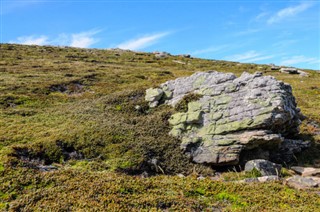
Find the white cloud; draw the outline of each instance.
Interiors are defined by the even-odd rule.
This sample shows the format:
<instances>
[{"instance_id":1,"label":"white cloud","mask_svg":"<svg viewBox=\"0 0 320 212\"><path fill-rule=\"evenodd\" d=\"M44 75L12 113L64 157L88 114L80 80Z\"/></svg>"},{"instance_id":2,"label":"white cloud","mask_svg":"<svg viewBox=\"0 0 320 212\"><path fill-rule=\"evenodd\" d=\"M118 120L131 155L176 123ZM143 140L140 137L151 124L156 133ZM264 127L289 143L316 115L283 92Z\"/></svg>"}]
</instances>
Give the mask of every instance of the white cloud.
<instances>
[{"instance_id":1,"label":"white cloud","mask_svg":"<svg viewBox=\"0 0 320 212\"><path fill-rule=\"evenodd\" d=\"M131 40L124 42L118 45L117 47L123 49L137 50L145 48L154 44L162 38L170 34L169 32L162 32L164 33L159 33L151 35L147 35Z\"/></svg>"},{"instance_id":2,"label":"white cloud","mask_svg":"<svg viewBox=\"0 0 320 212\"><path fill-rule=\"evenodd\" d=\"M302 2L302 3L296 6L293 6L285 8L279 11L268 19L267 22L268 24L272 24L280 21L286 18L295 16L296 15L306 10L312 6L313 4L310 2Z\"/></svg>"},{"instance_id":3,"label":"white cloud","mask_svg":"<svg viewBox=\"0 0 320 212\"><path fill-rule=\"evenodd\" d=\"M44 45L49 43L48 38L48 37L43 35L41 36L26 36L18 37L17 40L13 41L9 41L9 43L15 43L29 45Z\"/></svg>"},{"instance_id":4,"label":"white cloud","mask_svg":"<svg viewBox=\"0 0 320 212\"><path fill-rule=\"evenodd\" d=\"M226 59L237 61L241 61L252 58L259 56L260 54L255 51L250 51L246 52L242 54L238 54L226 57Z\"/></svg>"},{"instance_id":5,"label":"white cloud","mask_svg":"<svg viewBox=\"0 0 320 212\"><path fill-rule=\"evenodd\" d=\"M303 63L312 64L319 64L320 66L320 59L314 58L306 57L302 55L298 55L300 56L293 56L289 58L283 58L283 60L279 63L282 65L291 65Z\"/></svg>"},{"instance_id":6,"label":"white cloud","mask_svg":"<svg viewBox=\"0 0 320 212\"><path fill-rule=\"evenodd\" d=\"M255 21L259 21L265 18L269 13L267 12L262 12L256 16L253 20Z\"/></svg>"},{"instance_id":7,"label":"white cloud","mask_svg":"<svg viewBox=\"0 0 320 212\"><path fill-rule=\"evenodd\" d=\"M263 56L251 58L246 61L243 62L251 62L262 61L268 59L274 58L274 56L272 55L265 55L267 56Z\"/></svg>"},{"instance_id":8,"label":"white cloud","mask_svg":"<svg viewBox=\"0 0 320 212\"><path fill-rule=\"evenodd\" d=\"M19 37L15 40L13 41L9 41L9 43L15 43L29 45L50 45L69 46L83 48L87 48L96 43L99 41L98 39L93 36L100 32L100 30L91 30L85 32L70 34L63 33L58 35L56 38L49 39L49 37L44 35L38 36L25 36Z\"/></svg>"},{"instance_id":9,"label":"white cloud","mask_svg":"<svg viewBox=\"0 0 320 212\"><path fill-rule=\"evenodd\" d=\"M98 39L94 38L93 36L100 32L99 30L92 30L90 31L73 34L71 36L71 41L70 46L74 47L87 48L94 44L98 42Z\"/></svg>"},{"instance_id":10,"label":"white cloud","mask_svg":"<svg viewBox=\"0 0 320 212\"><path fill-rule=\"evenodd\" d=\"M275 57L271 55L262 55L262 54L252 50L253 51L249 51L242 54L238 54L226 57L225 58L226 60L242 62L253 62L260 61L268 59Z\"/></svg>"},{"instance_id":11,"label":"white cloud","mask_svg":"<svg viewBox=\"0 0 320 212\"><path fill-rule=\"evenodd\" d=\"M211 47L203 49L197 50L191 53L193 55L201 55L207 53L218 52L229 47L229 45L221 45L219 46Z\"/></svg>"}]
</instances>

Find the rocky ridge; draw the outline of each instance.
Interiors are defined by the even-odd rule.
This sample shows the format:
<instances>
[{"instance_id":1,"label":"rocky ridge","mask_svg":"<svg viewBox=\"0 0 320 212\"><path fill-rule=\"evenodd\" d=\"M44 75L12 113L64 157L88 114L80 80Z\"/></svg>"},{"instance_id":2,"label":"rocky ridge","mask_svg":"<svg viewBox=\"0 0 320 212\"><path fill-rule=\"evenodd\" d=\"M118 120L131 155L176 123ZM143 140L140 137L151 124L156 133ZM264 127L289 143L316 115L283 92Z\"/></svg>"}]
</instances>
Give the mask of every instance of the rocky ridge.
<instances>
[{"instance_id":1,"label":"rocky ridge","mask_svg":"<svg viewBox=\"0 0 320 212\"><path fill-rule=\"evenodd\" d=\"M303 118L292 94L291 86L275 79L270 76L264 76L260 73L251 74L244 72L238 79L233 73L222 73L214 71L209 72L198 72L188 77L184 77L165 82L157 88L151 88L146 91L145 100L149 102L150 107L155 107L161 104L176 106L183 103L187 105L184 110L172 115L168 122L172 125L171 135L181 139L181 149L192 158L193 162L217 165L234 165L239 163L244 157L252 159L269 159L279 162L279 160L286 161L292 159L293 154L309 146L308 142L290 139L298 132L298 127ZM188 98L191 94L197 98Z\"/></svg>"}]
</instances>

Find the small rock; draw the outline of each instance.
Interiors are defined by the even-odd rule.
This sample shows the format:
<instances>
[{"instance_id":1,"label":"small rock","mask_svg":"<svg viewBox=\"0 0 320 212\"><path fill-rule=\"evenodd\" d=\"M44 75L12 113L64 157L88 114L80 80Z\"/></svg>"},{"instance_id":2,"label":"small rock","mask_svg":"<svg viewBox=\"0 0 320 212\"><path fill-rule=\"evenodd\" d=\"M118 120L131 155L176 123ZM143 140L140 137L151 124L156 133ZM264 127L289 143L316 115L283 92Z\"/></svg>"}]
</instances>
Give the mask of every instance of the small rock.
<instances>
[{"instance_id":1,"label":"small rock","mask_svg":"<svg viewBox=\"0 0 320 212\"><path fill-rule=\"evenodd\" d=\"M270 175L272 176L267 176L259 177L257 178L259 182L263 182L274 181L280 181L280 180L279 176L275 175Z\"/></svg>"},{"instance_id":2,"label":"small rock","mask_svg":"<svg viewBox=\"0 0 320 212\"><path fill-rule=\"evenodd\" d=\"M206 178L202 176L202 175L198 177L197 176L197 180L204 180Z\"/></svg>"},{"instance_id":3,"label":"small rock","mask_svg":"<svg viewBox=\"0 0 320 212\"><path fill-rule=\"evenodd\" d=\"M248 178L241 180L235 182L242 183L252 183L259 182L257 178Z\"/></svg>"},{"instance_id":4,"label":"small rock","mask_svg":"<svg viewBox=\"0 0 320 212\"><path fill-rule=\"evenodd\" d=\"M140 176L142 177L140 178L148 178L149 176L148 172L144 171Z\"/></svg>"},{"instance_id":5,"label":"small rock","mask_svg":"<svg viewBox=\"0 0 320 212\"><path fill-rule=\"evenodd\" d=\"M156 52L154 53L156 58L165 58L169 56L170 56L170 54L166 52Z\"/></svg>"},{"instance_id":6,"label":"small rock","mask_svg":"<svg viewBox=\"0 0 320 212\"><path fill-rule=\"evenodd\" d=\"M145 100L151 103L148 104L150 105L148 106L153 107L157 106L158 102L158 100L160 100L163 94L163 90L162 90L158 88L149 88L151 89L147 89L146 92Z\"/></svg>"},{"instance_id":7,"label":"small rock","mask_svg":"<svg viewBox=\"0 0 320 212\"><path fill-rule=\"evenodd\" d=\"M182 178L186 177L182 174L181 173L177 174L178 177Z\"/></svg>"},{"instance_id":8,"label":"small rock","mask_svg":"<svg viewBox=\"0 0 320 212\"><path fill-rule=\"evenodd\" d=\"M320 187L320 177L309 177L312 179L318 184L318 187Z\"/></svg>"},{"instance_id":9,"label":"small rock","mask_svg":"<svg viewBox=\"0 0 320 212\"><path fill-rule=\"evenodd\" d=\"M212 177L209 178L214 181L217 181L221 180L221 176L220 175L216 175Z\"/></svg>"},{"instance_id":10,"label":"small rock","mask_svg":"<svg viewBox=\"0 0 320 212\"><path fill-rule=\"evenodd\" d=\"M308 77L309 76L308 73L300 70L298 70L298 74L303 77Z\"/></svg>"},{"instance_id":11,"label":"small rock","mask_svg":"<svg viewBox=\"0 0 320 212\"><path fill-rule=\"evenodd\" d=\"M308 176L319 176L320 178L320 168L306 167L305 167L294 166L290 168L296 172L296 173L301 175L305 177Z\"/></svg>"},{"instance_id":12,"label":"small rock","mask_svg":"<svg viewBox=\"0 0 320 212\"><path fill-rule=\"evenodd\" d=\"M57 170L58 168L52 165L39 165L38 167L40 171L47 171L45 172L50 171Z\"/></svg>"},{"instance_id":13,"label":"small rock","mask_svg":"<svg viewBox=\"0 0 320 212\"><path fill-rule=\"evenodd\" d=\"M309 188L313 188L318 186L318 184L313 178L309 177L304 177L296 175L287 179L286 178L285 184L286 184L290 187L300 190L308 189Z\"/></svg>"},{"instance_id":14,"label":"small rock","mask_svg":"<svg viewBox=\"0 0 320 212\"><path fill-rule=\"evenodd\" d=\"M140 105L136 105L135 108L138 112L139 111L141 110L141 106Z\"/></svg>"},{"instance_id":15,"label":"small rock","mask_svg":"<svg viewBox=\"0 0 320 212\"><path fill-rule=\"evenodd\" d=\"M186 63L182 61L177 60L173 60L172 62L185 65Z\"/></svg>"},{"instance_id":16,"label":"small rock","mask_svg":"<svg viewBox=\"0 0 320 212\"><path fill-rule=\"evenodd\" d=\"M220 177L216 176L212 177L210 177L211 180L216 181L220 180Z\"/></svg>"},{"instance_id":17,"label":"small rock","mask_svg":"<svg viewBox=\"0 0 320 212\"><path fill-rule=\"evenodd\" d=\"M281 170L282 166L263 159L255 159L257 160L252 160L247 162L245 165L245 171L249 172L253 170L254 168L258 170L262 175L263 176L279 175L279 174Z\"/></svg>"}]
</instances>

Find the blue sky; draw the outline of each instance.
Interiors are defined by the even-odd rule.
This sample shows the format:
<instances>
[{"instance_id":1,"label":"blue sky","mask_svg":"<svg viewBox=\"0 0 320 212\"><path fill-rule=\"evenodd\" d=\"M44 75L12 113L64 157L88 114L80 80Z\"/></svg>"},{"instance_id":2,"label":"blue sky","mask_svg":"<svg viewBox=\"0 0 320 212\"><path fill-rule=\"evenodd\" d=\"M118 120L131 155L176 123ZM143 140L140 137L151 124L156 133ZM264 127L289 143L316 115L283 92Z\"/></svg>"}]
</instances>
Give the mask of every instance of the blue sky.
<instances>
[{"instance_id":1,"label":"blue sky","mask_svg":"<svg viewBox=\"0 0 320 212\"><path fill-rule=\"evenodd\" d=\"M320 1L278 1L239 0L223 1L219 0L193 1L182 0L118 1L113 0L73 1L46 0L42 1L14 0L1 0L1 43L11 43L70 46L86 48L120 48L141 51L166 51L172 54L190 54L195 57L213 59L266 64L271 63L302 68L308 68L320 70Z\"/></svg>"}]
</instances>

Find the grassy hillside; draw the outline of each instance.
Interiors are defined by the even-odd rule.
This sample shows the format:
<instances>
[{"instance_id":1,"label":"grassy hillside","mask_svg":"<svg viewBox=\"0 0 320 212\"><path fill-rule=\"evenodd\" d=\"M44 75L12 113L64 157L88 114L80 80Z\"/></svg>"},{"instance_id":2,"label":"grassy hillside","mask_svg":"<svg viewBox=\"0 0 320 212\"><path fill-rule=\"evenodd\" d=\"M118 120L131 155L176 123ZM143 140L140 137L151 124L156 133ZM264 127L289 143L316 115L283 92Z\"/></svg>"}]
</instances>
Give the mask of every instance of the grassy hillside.
<instances>
[{"instance_id":1,"label":"grassy hillside","mask_svg":"<svg viewBox=\"0 0 320 212\"><path fill-rule=\"evenodd\" d=\"M197 71L217 70L223 72L232 72L239 76L243 71L253 72L260 71L292 85L294 94L304 115L308 117L303 123L300 137L313 141L313 146L302 155L297 155L298 163L320 166L320 141L319 130L315 124L320 123L320 72L306 70L310 77L303 77L271 71L270 66L171 56L159 59L150 53L141 53L119 50L106 50L29 46L1 44L0 83L0 209L27 210L35 209L46 210L50 208L63 210L112 208L116 210L163 209L210 210L214 208L230 210L274 210L293 209L311 211L320 206L319 197L313 193L295 191L277 183L242 185L231 183L214 182L209 180L199 181L193 176L197 174L209 175L213 172L210 168L193 164L179 150L180 141L168 135L170 128L167 121L174 109L167 106L163 106L150 110L144 100L144 93L147 88L156 86L168 80L183 76L188 76ZM59 169L51 172L42 172L37 169L40 163L46 165L52 164ZM150 174L167 174L148 178L137 177L146 170ZM187 179L170 176L178 173L191 174ZM157 165L152 164L151 159L158 161ZM138 104L140 109L135 109Z\"/></svg>"}]
</instances>

